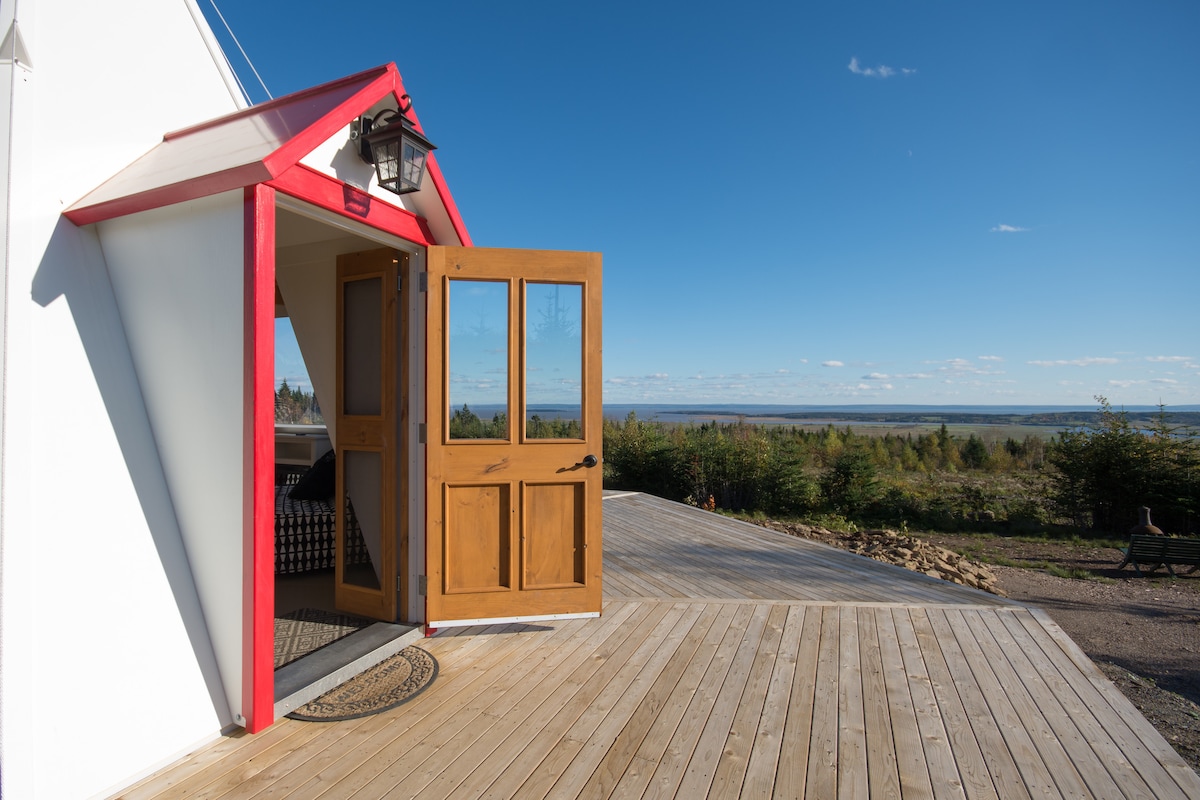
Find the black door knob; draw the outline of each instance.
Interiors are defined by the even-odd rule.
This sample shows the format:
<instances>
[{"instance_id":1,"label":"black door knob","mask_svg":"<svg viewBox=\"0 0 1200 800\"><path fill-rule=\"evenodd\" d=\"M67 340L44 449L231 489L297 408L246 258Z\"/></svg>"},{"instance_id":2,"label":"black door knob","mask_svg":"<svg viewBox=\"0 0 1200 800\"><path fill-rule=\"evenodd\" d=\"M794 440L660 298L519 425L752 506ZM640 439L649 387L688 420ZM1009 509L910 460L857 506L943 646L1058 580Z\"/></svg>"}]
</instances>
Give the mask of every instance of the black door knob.
<instances>
[{"instance_id":1,"label":"black door knob","mask_svg":"<svg viewBox=\"0 0 1200 800\"><path fill-rule=\"evenodd\" d=\"M598 464L598 460L596 456L589 454L584 457L582 461L575 464L574 467L585 467L590 468L594 467Z\"/></svg>"}]
</instances>

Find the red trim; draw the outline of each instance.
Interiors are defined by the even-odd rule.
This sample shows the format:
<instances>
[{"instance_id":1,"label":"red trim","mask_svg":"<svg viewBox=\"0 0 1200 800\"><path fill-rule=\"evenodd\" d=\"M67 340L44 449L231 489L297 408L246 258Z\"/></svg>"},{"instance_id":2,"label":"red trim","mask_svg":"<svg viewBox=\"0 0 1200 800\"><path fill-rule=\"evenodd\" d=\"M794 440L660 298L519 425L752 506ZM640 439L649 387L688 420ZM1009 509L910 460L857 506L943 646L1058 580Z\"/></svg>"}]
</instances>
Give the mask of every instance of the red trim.
<instances>
[{"instance_id":1,"label":"red trim","mask_svg":"<svg viewBox=\"0 0 1200 800\"><path fill-rule=\"evenodd\" d=\"M75 225L82 226L115 218L246 187L266 180L272 177L261 162L254 162L231 169L121 197L106 202L65 210L64 215Z\"/></svg>"},{"instance_id":2,"label":"red trim","mask_svg":"<svg viewBox=\"0 0 1200 800\"><path fill-rule=\"evenodd\" d=\"M242 710L245 730L255 734L274 722L274 687L273 664L274 638L274 384L275 190L259 185L245 188L244 215L245 266L244 271L244 491L250 513L244 536L243 559L243 625Z\"/></svg>"},{"instance_id":3,"label":"red trim","mask_svg":"<svg viewBox=\"0 0 1200 800\"><path fill-rule=\"evenodd\" d=\"M438 165L432 153L427 164L429 176L445 208L446 212L462 246L471 247L473 243Z\"/></svg>"},{"instance_id":4,"label":"red trim","mask_svg":"<svg viewBox=\"0 0 1200 800\"><path fill-rule=\"evenodd\" d=\"M435 154L430 153L427 163L427 171L440 200L444 207L450 222L462 246L473 246L470 236L438 164ZM395 79L393 94L398 105L402 105L401 97L406 94L401 77L393 64L388 65L393 68ZM408 114L417 130L424 133L416 111L410 109Z\"/></svg>"},{"instance_id":5,"label":"red trim","mask_svg":"<svg viewBox=\"0 0 1200 800\"><path fill-rule=\"evenodd\" d=\"M389 64L380 69L381 75L325 114L317 121L286 141L263 161L274 176L296 164L304 157L333 136L340 130L345 130L350 122L365 112L381 98L398 77L395 65Z\"/></svg>"},{"instance_id":6,"label":"red trim","mask_svg":"<svg viewBox=\"0 0 1200 800\"><path fill-rule=\"evenodd\" d=\"M171 131L164 135L164 141L192 134L205 129L225 124L230 121L249 116L256 116L268 111L282 107L289 106L312 96L326 94L343 86L357 82L374 81L388 74L399 75L394 63L384 65L372 68L327 83L301 90L258 104L187 127Z\"/></svg>"},{"instance_id":7,"label":"red trim","mask_svg":"<svg viewBox=\"0 0 1200 800\"><path fill-rule=\"evenodd\" d=\"M258 117L265 124L287 127L288 110L318 102L341 89L351 93L329 109L314 122L307 124L263 158L225 170L89 205L76 205L63 213L77 227L265 182L283 189L281 178L297 168L301 159L391 92L396 104L405 93L403 83L395 64L390 63L323 85L295 93L186 128L166 134L164 144L247 117ZM429 178L461 245L471 246L472 242L435 157L431 156L428 163ZM336 197L324 206L344 214L346 204ZM419 131L421 126L414 111L410 115ZM427 239L432 242L427 226L422 225ZM182 150L170 158L187 157ZM79 202L87 203L87 195Z\"/></svg>"},{"instance_id":8,"label":"red trim","mask_svg":"<svg viewBox=\"0 0 1200 800\"><path fill-rule=\"evenodd\" d=\"M422 245L436 244L426 220L359 189L302 164L298 164L266 184L285 194Z\"/></svg>"}]
</instances>

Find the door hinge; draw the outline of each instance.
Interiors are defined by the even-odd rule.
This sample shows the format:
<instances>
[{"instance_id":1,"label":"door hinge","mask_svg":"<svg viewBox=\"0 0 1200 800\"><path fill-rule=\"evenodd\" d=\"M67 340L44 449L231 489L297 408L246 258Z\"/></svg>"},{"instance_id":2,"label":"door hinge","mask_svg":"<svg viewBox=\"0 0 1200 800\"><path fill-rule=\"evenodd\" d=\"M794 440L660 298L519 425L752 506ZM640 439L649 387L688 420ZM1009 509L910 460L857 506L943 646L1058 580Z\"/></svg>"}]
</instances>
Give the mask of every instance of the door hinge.
<instances>
[{"instance_id":1,"label":"door hinge","mask_svg":"<svg viewBox=\"0 0 1200 800\"><path fill-rule=\"evenodd\" d=\"M427 435L426 423L418 423L417 430L417 435L418 443L425 444Z\"/></svg>"},{"instance_id":2,"label":"door hinge","mask_svg":"<svg viewBox=\"0 0 1200 800\"><path fill-rule=\"evenodd\" d=\"M428 580L426 575L420 575L418 578L418 583L417 592L419 596L427 596L427 586Z\"/></svg>"},{"instance_id":3,"label":"door hinge","mask_svg":"<svg viewBox=\"0 0 1200 800\"><path fill-rule=\"evenodd\" d=\"M398 574L396 577L396 591L399 593L403 591L402 581L402 577Z\"/></svg>"},{"instance_id":4,"label":"door hinge","mask_svg":"<svg viewBox=\"0 0 1200 800\"><path fill-rule=\"evenodd\" d=\"M419 291L423 293L428 291L428 272L418 272L419 284Z\"/></svg>"},{"instance_id":5,"label":"door hinge","mask_svg":"<svg viewBox=\"0 0 1200 800\"><path fill-rule=\"evenodd\" d=\"M403 275L399 274L397 276L397 292L401 292L403 285Z\"/></svg>"}]
</instances>

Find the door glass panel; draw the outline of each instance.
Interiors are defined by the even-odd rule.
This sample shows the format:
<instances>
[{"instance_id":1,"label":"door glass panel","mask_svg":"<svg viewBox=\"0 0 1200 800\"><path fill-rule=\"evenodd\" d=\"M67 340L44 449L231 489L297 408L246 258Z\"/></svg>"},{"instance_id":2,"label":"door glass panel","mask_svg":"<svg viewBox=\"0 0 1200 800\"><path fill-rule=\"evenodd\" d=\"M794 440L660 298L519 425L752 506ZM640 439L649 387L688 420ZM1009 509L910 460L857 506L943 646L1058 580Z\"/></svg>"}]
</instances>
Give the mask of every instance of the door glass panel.
<instances>
[{"instance_id":1,"label":"door glass panel","mask_svg":"<svg viewBox=\"0 0 1200 800\"><path fill-rule=\"evenodd\" d=\"M450 439L508 439L509 354L508 349L509 311L508 282L452 280L449 285L448 309L446 326L448 342L447 366L449 381L447 395Z\"/></svg>"},{"instance_id":2,"label":"door glass panel","mask_svg":"<svg viewBox=\"0 0 1200 800\"><path fill-rule=\"evenodd\" d=\"M348 415L361 415L378 416L381 412L382 380L382 277L345 281L343 291L343 310L344 330L343 341L344 413Z\"/></svg>"},{"instance_id":3,"label":"door glass panel","mask_svg":"<svg viewBox=\"0 0 1200 800\"><path fill-rule=\"evenodd\" d=\"M376 590L382 589L378 567L381 562L382 530L382 461L380 452L346 449L343 455L344 483L346 494L342 555L343 583Z\"/></svg>"},{"instance_id":4,"label":"door glass panel","mask_svg":"<svg viewBox=\"0 0 1200 800\"><path fill-rule=\"evenodd\" d=\"M531 283L526 284L526 352L525 367L526 439L581 439L583 376L582 335L582 286L577 284Z\"/></svg>"}]
</instances>

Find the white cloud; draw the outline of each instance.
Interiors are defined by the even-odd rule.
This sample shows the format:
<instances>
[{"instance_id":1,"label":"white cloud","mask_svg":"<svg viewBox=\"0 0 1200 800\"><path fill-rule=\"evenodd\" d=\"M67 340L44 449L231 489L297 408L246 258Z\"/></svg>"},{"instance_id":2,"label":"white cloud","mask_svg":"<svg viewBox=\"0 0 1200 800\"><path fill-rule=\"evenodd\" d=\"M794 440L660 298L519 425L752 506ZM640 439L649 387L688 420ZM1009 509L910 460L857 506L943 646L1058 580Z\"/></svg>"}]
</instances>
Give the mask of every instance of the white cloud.
<instances>
[{"instance_id":1,"label":"white cloud","mask_svg":"<svg viewBox=\"0 0 1200 800\"><path fill-rule=\"evenodd\" d=\"M1168 378L1160 378L1158 379L1152 379L1150 383L1155 383L1173 385L1180 383L1177 380Z\"/></svg>"},{"instance_id":2,"label":"white cloud","mask_svg":"<svg viewBox=\"0 0 1200 800\"><path fill-rule=\"evenodd\" d=\"M1026 232L1030 229L1026 228L1004 224L998 224L998 225L990 229L990 232L1015 233L1016 232Z\"/></svg>"},{"instance_id":3,"label":"white cloud","mask_svg":"<svg viewBox=\"0 0 1200 800\"><path fill-rule=\"evenodd\" d=\"M841 367L845 366L843 362L835 360L831 360L822 362L822 366L827 367Z\"/></svg>"},{"instance_id":4,"label":"white cloud","mask_svg":"<svg viewBox=\"0 0 1200 800\"><path fill-rule=\"evenodd\" d=\"M1191 361L1192 357L1184 356L1151 356L1146 358L1147 361L1160 363L1167 362L1186 362Z\"/></svg>"},{"instance_id":5,"label":"white cloud","mask_svg":"<svg viewBox=\"0 0 1200 800\"><path fill-rule=\"evenodd\" d=\"M1127 388L1144 382L1143 381L1133 380L1111 380L1107 382L1111 386L1122 388Z\"/></svg>"},{"instance_id":6,"label":"white cloud","mask_svg":"<svg viewBox=\"0 0 1200 800\"><path fill-rule=\"evenodd\" d=\"M670 377L668 373L656 373L645 376L647 380L666 380Z\"/></svg>"},{"instance_id":7,"label":"white cloud","mask_svg":"<svg viewBox=\"0 0 1200 800\"><path fill-rule=\"evenodd\" d=\"M971 360L963 358L952 358L941 361L925 361L926 364L938 365L938 371L944 373L952 373L956 378L968 375L983 375L988 376L1005 374L1004 371L987 366L977 366ZM932 376L922 373L909 376L898 376L896 377L927 378ZM981 357L987 360L1003 360L996 357Z\"/></svg>"},{"instance_id":8,"label":"white cloud","mask_svg":"<svg viewBox=\"0 0 1200 800\"><path fill-rule=\"evenodd\" d=\"M1048 367L1075 366L1083 367L1087 366L1116 364L1120 362L1117 358L1099 357L1086 357L1084 358L1069 360L1037 360L1026 362L1030 365Z\"/></svg>"},{"instance_id":9,"label":"white cloud","mask_svg":"<svg viewBox=\"0 0 1200 800\"><path fill-rule=\"evenodd\" d=\"M886 374L880 373L870 373L870 374L863 376L863 380L887 380L890 376Z\"/></svg>"},{"instance_id":10,"label":"white cloud","mask_svg":"<svg viewBox=\"0 0 1200 800\"><path fill-rule=\"evenodd\" d=\"M986 361L1001 361L1005 360L1001 357L992 355L985 355L981 356L978 356L979 360Z\"/></svg>"},{"instance_id":11,"label":"white cloud","mask_svg":"<svg viewBox=\"0 0 1200 800\"><path fill-rule=\"evenodd\" d=\"M876 67L862 67L859 63L857 57L852 57L847 68L853 73L867 77L873 77L886 79L897 74L908 76L915 74L917 69L903 67L898 70L889 66L883 65Z\"/></svg>"}]
</instances>

